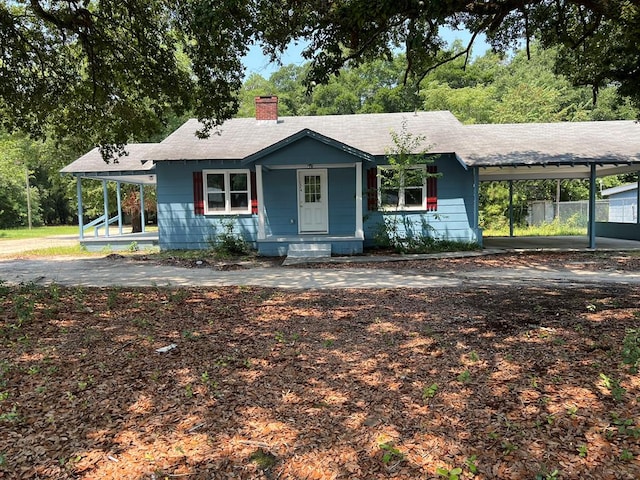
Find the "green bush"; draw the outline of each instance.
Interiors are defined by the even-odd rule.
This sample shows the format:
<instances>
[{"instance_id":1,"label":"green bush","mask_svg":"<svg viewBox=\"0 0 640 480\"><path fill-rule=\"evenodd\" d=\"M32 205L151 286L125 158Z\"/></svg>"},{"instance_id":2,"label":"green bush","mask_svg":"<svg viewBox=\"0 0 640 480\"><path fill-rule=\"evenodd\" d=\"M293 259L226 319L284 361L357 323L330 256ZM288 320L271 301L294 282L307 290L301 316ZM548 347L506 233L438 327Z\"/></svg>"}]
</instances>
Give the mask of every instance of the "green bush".
<instances>
[{"instance_id":1,"label":"green bush","mask_svg":"<svg viewBox=\"0 0 640 480\"><path fill-rule=\"evenodd\" d=\"M250 250L248 242L240 235L235 232L235 223L232 218L228 220L221 221L222 231L214 235L209 242L213 251L216 255L224 257L235 256L239 256L248 254Z\"/></svg>"}]
</instances>

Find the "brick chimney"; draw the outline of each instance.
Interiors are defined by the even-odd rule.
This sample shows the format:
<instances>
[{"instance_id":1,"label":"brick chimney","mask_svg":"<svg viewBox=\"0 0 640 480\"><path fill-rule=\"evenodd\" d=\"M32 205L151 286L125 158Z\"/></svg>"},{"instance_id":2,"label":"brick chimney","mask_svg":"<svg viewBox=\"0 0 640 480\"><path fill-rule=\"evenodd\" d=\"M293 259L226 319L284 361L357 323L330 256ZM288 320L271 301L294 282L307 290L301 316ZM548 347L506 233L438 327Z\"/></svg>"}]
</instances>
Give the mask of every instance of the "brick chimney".
<instances>
[{"instance_id":1,"label":"brick chimney","mask_svg":"<svg viewBox=\"0 0 640 480\"><path fill-rule=\"evenodd\" d=\"M258 96L260 97L255 97L256 119L260 121L262 120L273 121L277 122L278 118L278 96Z\"/></svg>"}]
</instances>

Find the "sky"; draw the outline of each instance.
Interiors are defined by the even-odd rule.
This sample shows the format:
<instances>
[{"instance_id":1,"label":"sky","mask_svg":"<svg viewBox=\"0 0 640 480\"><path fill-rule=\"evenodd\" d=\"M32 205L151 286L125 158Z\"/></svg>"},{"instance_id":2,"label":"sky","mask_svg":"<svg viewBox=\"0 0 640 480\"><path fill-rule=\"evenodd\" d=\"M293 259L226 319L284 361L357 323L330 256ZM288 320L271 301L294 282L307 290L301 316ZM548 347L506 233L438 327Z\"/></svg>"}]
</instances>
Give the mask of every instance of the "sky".
<instances>
[{"instance_id":1,"label":"sky","mask_svg":"<svg viewBox=\"0 0 640 480\"><path fill-rule=\"evenodd\" d=\"M270 63L268 57L263 55L260 48L254 45L250 50L244 60L244 64L246 68L246 78L253 73L259 74L266 79L281 67L276 63ZM303 42L296 45L292 43L282 56L282 64L285 65L293 64L300 65L304 63L301 53L305 45ZM471 34L465 30L455 31L447 29L443 31L443 37L449 46L457 39L461 40L465 46L471 38ZM474 44L474 57L481 56L490 48L484 35L479 35Z\"/></svg>"}]
</instances>

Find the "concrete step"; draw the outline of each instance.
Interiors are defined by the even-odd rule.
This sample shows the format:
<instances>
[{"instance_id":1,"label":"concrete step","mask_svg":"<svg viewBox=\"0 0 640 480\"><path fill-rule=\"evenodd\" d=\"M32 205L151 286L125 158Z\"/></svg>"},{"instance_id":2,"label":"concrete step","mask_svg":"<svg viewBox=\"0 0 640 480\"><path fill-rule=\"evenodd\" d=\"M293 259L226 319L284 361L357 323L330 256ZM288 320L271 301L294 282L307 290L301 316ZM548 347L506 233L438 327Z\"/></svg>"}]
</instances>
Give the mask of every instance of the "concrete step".
<instances>
[{"instance_id":1,"label":"concrete step","mask_svg":"<svg viewBox=\"0 0 640 480\"><path fill-rule=\"evenodd\" d=\"M296 258L314 258L331 257L331 243L295 243L289 245L287 255L287 257Z\"/></svg>"}]
</instances>

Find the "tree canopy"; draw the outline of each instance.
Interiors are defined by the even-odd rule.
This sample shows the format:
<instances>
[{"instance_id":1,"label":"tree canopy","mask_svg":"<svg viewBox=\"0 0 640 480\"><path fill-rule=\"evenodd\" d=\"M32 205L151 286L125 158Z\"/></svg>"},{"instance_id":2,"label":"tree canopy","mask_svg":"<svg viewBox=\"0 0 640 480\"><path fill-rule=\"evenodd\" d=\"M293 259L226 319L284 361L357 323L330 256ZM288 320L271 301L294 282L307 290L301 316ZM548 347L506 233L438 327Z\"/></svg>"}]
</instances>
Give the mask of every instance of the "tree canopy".
<instances>
[{"instance_id":1,"label":"tree canopy","mask_svg":"<svg viewBox=\"0 0 640 480\"><path fill-rule=\"evenodd\" d=\"M375 2L360 0L284 0L277 2L257 0L8 0L0 2L0 109L4 128L23 131L34 137L76 135L92 144L109 145L144 139L161 130L169 118L189 111L205 122L205 133L237 112L244 71L241 60L253 43L261 45L264 52L275 60L292 41L304 41L303 56L311 62L304 76L307 88L326 83L346 65L355 65L377 58L391 57L399 48L405 50L407 63L403 81L417 83L436 66L470 54L470 45L459 51L443 51L442 27L466 28L473 34L486 33L492 46L501 51L536 39L543 48L556 47L556 66L575 84L591 85L595 91L614 83L622 93L640 101L640 0L382 0ZM343 98L347 107L353 99Z\"/></svg>"}]
</instances>

